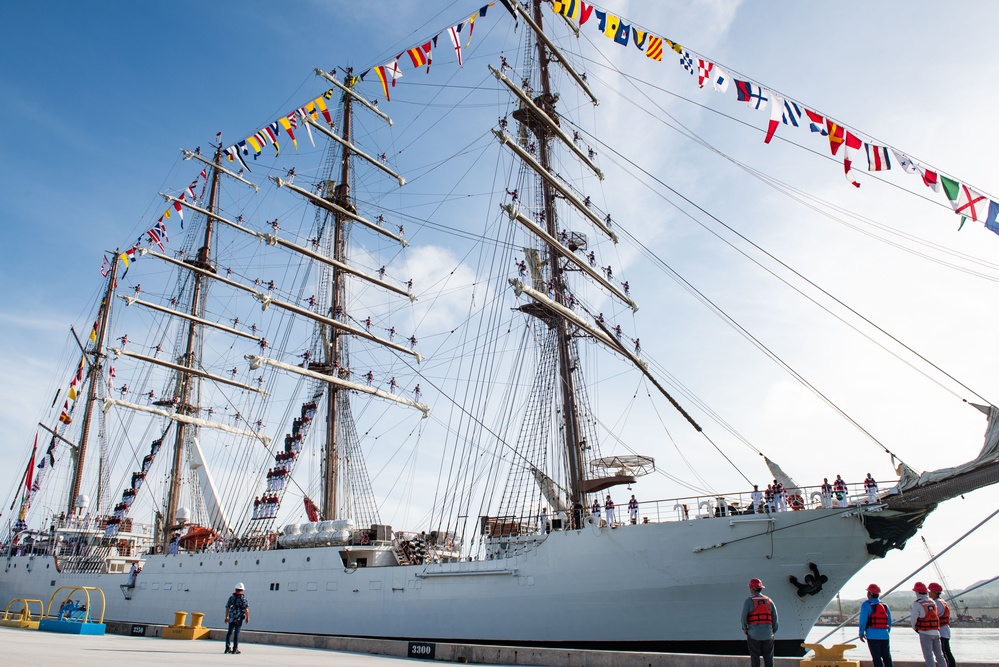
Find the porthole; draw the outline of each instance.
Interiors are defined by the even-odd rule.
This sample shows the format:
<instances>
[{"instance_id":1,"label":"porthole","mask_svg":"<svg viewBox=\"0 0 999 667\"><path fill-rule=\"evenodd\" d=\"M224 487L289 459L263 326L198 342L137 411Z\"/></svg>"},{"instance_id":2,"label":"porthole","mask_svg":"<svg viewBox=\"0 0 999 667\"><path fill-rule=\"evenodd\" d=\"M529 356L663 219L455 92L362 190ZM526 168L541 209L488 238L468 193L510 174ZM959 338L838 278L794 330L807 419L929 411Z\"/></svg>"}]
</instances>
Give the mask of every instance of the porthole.
<instances>
[{"instance_id":1,"label":"porthole","mask_svg":"<svg viewBox=\"0 0 999 667\"><path fill-rule=\"evenodd\" d=\"M311 557L307 557L307 562L311 562Z\"/></svg>"},{"instance_id":2,"label":"porthole","mask_svg":"<svg viewBox=\"0 0 999 667\"><path fill-rule=\"evenodd\" d=\"M285 558L282 558L281 562L284 563L285 563Z\"/></svg>"},{"instance_id":3,"label":"porthole","mask_svg":"<svg viewBox=\"0 0 999 667\"><path fill-rule=\"evenodd\" d=\"M256 565L259 565L260 563L259 559L256 560Z\"/></svg>"}]
</instances>

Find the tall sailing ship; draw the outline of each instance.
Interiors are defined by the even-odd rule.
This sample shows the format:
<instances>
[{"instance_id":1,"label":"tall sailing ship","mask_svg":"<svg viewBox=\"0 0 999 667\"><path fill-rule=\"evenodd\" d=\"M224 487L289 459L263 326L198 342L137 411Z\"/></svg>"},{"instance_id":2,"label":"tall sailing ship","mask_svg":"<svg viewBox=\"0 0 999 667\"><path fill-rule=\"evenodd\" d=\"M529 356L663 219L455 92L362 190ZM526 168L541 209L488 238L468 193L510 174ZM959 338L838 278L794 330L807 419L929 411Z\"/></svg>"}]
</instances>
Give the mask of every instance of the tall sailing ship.
<instances>
[{"instance_id":1,"label":"tall sailing ship","mask_svg":"<svg viewBox=\"0 0 999 667\"><path fill-rule=\"evenodd\" d=\"M839 588L869 562L905 545L940 502L997 481L997 409L982 405L989 424L982 454L964 466L920 475L900 464L898 478L874 491L852 483L831 498L819 488L799 485L768 459L773 477L788 489L770 508L748 489L722 494L691 480L699 494L627 505L631 488L656 470L657 434L640 443L622 443L595 405L596 382L587 370L606 355L614 374L631 373L697 436L714 445L697 414L717 420L642 350L638 333L622 329L639 304L611 261L618 242L643 249L633 225L598 207L595 191L604 177L585 128L572 117L599 101L588 80L549 33L580 29L577 2L533 2L493 10L517 21L522 44L481 67L509 109L492 128L483 127L476 148L495 162L499 185L489 193L485 227L414 213L399 191L407 182L388 156L401 154L386 107L359 93L361 74L380 78L387 97L404 62L427 67L450 48L440 35L378 68L315 71L326 92L241 143L183 150L198 177L186 190L163 193L167 210L142 243L111 254L91 329L78 336L67 387L40 428L16 494L20 511L4 530L0 604L65 585L99 586L108 593L107 618L136 623L165 623L175 609L214 609L238 580L254 598L253 626L260 630L416 640L659 651L740 652L744 641L738 623L718 623L718 609L739 609L749 578L763 578L782 613L777 652L792 655ZM377 446L414 473L394 481L424 514L393 526L382 520L384 494L366 462ZM432 248L421 253L420 239L439 234L473 239L479 272L448 271ZM246 157L279 141L314 142L320 159L306 167L282 156L267 170ZM468 20L447 30L459 59L473 24ZM437 477L426 475L420 447L434 451ZM185 222L179 244L166 239L178 218Z\"/></svg>"}]
</instances>

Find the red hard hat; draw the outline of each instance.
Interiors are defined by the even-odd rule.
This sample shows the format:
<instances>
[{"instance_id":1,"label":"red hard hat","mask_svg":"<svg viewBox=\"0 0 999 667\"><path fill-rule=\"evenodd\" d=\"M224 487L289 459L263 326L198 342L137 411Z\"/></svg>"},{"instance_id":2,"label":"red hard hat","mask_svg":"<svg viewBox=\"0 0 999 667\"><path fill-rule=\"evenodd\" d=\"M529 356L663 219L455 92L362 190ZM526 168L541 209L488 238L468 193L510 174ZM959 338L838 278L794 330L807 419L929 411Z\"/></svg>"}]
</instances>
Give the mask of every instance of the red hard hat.
<instances>
[{"instance_id":1,"label":"red hard hat","mask_svg":"<svg viewBox=\"0 0 999 667\"><path fill-rule=\"evenodd\" d=\"M927 587L924 583L920 582L916 582L913 587L913 592L920 594L927 594Z\"/></svg>"},{"instance_id":2,"label":"red hard hat","mask_svg":"<svg viewBox=\"0 0 999 667\"><path fill-rule=\"evenodd\" d=\"M765 588L761 580L757 578L752 578L749 583L749 587L756 589L761 589Z\"/></svg>"},{"instance_id":3,"label":"red hard hat","mask_svg":"<svg viewBox=\"0 0 999 667\"><path fill-rule=\"evenodd\" d=\"M876 595L880 595L881 591L880 587L876 584L871 583L867 588L867 592L872 593Z\"/></svg>"},{"instance_id":4,"label":"red hard hat","mask_svg":"<svg viewBox=\"0 0 999 667\"><path fill-rule=\"evenodd\" d=\"M939 583L933 582L928 585L928 589L930 592L943 593L943 588Z\"/></svg>"}]
</instances>

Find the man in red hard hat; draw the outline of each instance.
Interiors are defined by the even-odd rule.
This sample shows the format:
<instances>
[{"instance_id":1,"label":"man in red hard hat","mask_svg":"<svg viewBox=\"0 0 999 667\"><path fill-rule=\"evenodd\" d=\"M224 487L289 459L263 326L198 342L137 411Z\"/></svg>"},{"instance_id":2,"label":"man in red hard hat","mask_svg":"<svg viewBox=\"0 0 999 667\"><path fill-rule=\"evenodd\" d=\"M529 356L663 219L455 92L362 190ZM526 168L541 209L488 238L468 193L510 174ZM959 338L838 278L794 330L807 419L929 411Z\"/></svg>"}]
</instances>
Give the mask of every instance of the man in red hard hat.
<instances>
[{"instance_id":1,"label":"man in red hard hat","mask_svg":"<svg viewBox=\"0 0 999 667\"><path fill-rule=\"evenodd\" d=\"M926 667L949 667L944 656L940 639L939 618L935 601L929 599L927 586L921 582L916 582L913 587L916 598L912 605L911 612L911 626L918 633Z\"/></svg>"},{"instance_id":2,"label":"man in red hard hat","mask_svg":"<svg viewBox=\"0 0 999 667\"><path fill-rule=\"evenodd\" d=\"M937 609L940 627L940 632L942 652L947 661L949 667L956 667L956 660L951 652L950 645L951 632L950 627L951 611L947 602L940 598L943 588L939 583L934 582L927 585L929 598L935 602Z\"/></svg>"},{"instance_id":3,"label":"man in red hard hat","mask_svg":"<svg viewBox=\"0 0 999 667\"><path fill-rule=\"evenodd\" d=\"M764 667L773 667L774 643L774 637L778 627L778 613L775 605L770 598L762 594L764 585L760 579L754 578L749 581L750 596L744 603L741 620L742 627L747 638L748 649L751 660L751 667L760 667L760 659L762 656Z\"/></svg>"},{"instance_id":4,"label":"man in red hard hat","mask_svg":"<svg viewBox=\"0 0 999 667\"><path fill-rule=\"evenodd\" d=\"M892 623L892 617L891 612L887 605L880 601L881 588L877 585L872 583L867 587L867 599L861 604L859 623L859 640L868 643L874 667L894 667L890 653L889 638Z\"/></svg>"}]
</instances>

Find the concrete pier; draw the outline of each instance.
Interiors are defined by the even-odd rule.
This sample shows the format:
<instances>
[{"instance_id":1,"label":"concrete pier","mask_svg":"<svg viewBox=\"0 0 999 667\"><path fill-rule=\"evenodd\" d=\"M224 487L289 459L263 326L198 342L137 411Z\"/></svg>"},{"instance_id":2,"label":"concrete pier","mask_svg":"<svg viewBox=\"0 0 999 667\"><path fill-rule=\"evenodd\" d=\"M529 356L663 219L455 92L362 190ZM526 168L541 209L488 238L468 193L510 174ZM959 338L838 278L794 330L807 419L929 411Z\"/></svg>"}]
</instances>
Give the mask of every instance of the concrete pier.
<instances>
[{"instance_id":1,"label":"concrete pier","mask_svg":"<svg viewBox=\"0 0 999 667\"><path fill-rule=\"evenodd\" d=\"M680 654L634 653L444 644L433 644L432 659L424 650L422 659L409 659L409 642L254 632L247 625L241 635L241 656L223 655L225 630L211 630L210 639L187 641L161 639L163 626L143 626L146 636L136 636L131 624L109 623L107 636L57 635L35 631L0 627L3 664L69 665L73 667L110 667L120 665L232 665L234 660L244 665L292 665L304 667L335 664L341 667L385 667L402 663L414 665L445 662L500 667L517 665L548 667L746 667L750 662L745 656L715 656ZM779 667L799 667L799 658L777 658L774 663ZM896 667L923 667L922 661L896 661ZM970 663L962 661L961 667L997 667L997 663ZM855 659L868 654L863 648L853 652ZM870 660L863 660L862 665L870 667Z\"/></svg>"}]
</instances>

